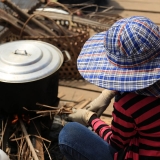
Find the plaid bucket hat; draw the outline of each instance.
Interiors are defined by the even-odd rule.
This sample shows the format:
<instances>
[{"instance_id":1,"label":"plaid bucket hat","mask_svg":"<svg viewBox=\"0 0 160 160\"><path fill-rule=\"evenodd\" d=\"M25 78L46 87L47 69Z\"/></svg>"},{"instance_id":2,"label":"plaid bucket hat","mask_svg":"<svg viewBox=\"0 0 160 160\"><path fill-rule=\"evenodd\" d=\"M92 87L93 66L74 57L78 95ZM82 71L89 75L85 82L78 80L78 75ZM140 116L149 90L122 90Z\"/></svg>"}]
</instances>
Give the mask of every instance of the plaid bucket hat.
<instances>
[{"instance_id":1,"label":"plaid bucket hat","mask_svg":"<svg viewBox=\"0 0 160 160\"><path fill-rule=\"evenodd\" d=\"M88 39L84 45L78 57L77 62L77 66L79 71L83 78L92 83L100 87L112 90L121 91L133 91L141 89L148 87L153 84L160 79L160 34L159 27L153 23L150 19L140 16L132 16L134 17L125 18L118 21L112 25L110 29L104 32L99 33Z\"/></svg>"}]
</instances>

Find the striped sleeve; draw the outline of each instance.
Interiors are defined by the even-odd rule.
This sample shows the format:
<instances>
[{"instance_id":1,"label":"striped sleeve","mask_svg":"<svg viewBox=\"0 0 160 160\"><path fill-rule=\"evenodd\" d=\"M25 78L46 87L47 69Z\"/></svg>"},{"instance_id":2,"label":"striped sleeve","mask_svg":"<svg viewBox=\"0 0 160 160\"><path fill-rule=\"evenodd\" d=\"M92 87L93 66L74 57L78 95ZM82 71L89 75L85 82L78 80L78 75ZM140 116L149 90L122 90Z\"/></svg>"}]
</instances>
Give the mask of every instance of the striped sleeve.
<instances>
[{"instance_id":1,"label":"striped sleeve","mask_svg":"<svg viewBox=\"0 0 160 160\"><path fill-rule=\"evenodd\" d=\"M124 102L119 101L118 104L116 101L114 104L114 109L112 115L113 116L112 125L110 126L101 120L97 118L95 119L91 122L93 129L99 136L105 140L115 148L118 149L124 148L125 145L129 143L130 139L135 136L136 132L137 133L134 121L132 117L130 117L130 114L126 112L126 110L120 106L124 104L121 104L126 102L122 101ZM124 97L128 100L134 98L130 96L131 97Z\"/></svg>"},{"instance_id":2,"label":"striped sleeve","mask_svg":"<svg viewBox=\"0 0 160 160\"><path fill-rule=\"evenodd\" d=\"M112 134L111 129L112 128L103 121L98 118L97 118L95 119L91 122L91 126L92 125L94 131L102 138L105 140L107 140L110 136Z\"/></svg>"}]
</instances>

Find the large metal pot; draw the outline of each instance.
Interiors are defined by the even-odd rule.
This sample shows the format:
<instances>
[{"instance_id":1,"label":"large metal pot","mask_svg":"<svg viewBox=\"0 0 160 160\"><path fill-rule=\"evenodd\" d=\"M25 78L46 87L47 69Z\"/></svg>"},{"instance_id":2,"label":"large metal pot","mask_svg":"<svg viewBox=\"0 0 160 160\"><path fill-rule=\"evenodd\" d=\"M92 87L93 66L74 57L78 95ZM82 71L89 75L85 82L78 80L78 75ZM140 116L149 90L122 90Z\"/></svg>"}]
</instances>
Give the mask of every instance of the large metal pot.
<instances>
[{"instance_id":1,"label":"large metal pot","mask_svg":"<svg viewBox=\"0 0 160 160\"><path fill-rule=\"evenodd\" d=\"M22 40L20 41L15 41L7 43L0 45L0 109L4 111L8 114L18 113L22 112L22 108L25 107L29 109L36 109L36 102L42 103L48 105L53 105L56 103L58 91L58 70L64 62L64 57L62 53L59 49L52 45L48 43L40 41L28 40Z\"/></svg>"}]
</instances>

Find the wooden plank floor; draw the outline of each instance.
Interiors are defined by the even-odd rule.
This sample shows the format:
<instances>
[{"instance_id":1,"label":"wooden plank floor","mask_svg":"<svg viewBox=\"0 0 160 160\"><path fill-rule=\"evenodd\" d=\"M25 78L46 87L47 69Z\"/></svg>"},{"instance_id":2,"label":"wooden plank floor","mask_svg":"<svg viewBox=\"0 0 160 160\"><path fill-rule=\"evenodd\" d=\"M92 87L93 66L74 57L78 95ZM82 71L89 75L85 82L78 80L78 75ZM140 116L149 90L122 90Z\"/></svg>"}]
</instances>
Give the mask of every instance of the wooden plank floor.
<instances>
[{"instance_id":1,"label":"wooden plank floor","mask_svg":"<svg viewBox=\"0 0 160 160\"><path fill-rule=\"evenodd\" d=\"M160 26L160 0L109 0L108 7L113 6L114 8L109 13L115 14L119 14L121 16L125 18L126 17L135 16L133 15L140 16L144 16L149 18L155 23Z\"/></svg>"},{"instance_id":2,"label":"wooden plank floor","mask_svg":"<svg viewBox=\"0 0 160 160\"><path fill-rule=\"evenodd\" d=\"M89 100L91 101L95 99L100 94L103 89L96 86L85 81L79 80L72 80L68 81L64 80L60 80L59 83L59 92L58 96L65 95L60 99L62 100L73 101L77 101L77 99L84 98L85 100ZM110 124L112 119L112 107L114 99L113 99L111 103L108 107L104 113L101 117L107 124Z\"/></svg>"}]
</instances>

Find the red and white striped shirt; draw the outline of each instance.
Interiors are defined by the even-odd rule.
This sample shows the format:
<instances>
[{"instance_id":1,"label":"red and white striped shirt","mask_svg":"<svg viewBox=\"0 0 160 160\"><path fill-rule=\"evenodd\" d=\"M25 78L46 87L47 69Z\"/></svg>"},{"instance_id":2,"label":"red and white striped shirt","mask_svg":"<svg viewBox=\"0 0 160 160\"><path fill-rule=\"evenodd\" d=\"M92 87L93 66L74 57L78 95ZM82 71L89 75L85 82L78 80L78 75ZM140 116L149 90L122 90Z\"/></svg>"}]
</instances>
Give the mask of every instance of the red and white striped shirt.
<instances>
[{"instance_id":1,"label":"red and white striped shirt","mask_svg":"<svg viewBox=\"0 0 160 160\"><path fill-rule=\"evenodd\" d=\"M91 122L92 127L97 134L105 140L118 151L114 156L114 160L160 160L160 98L152 97L150 96L138 95L134 93L124 93L118 96L115 101L114 106L113 114L113 118L111 126L108 125L104 122L98 118L93 119Z\"/></svg>"}]
</instances>

